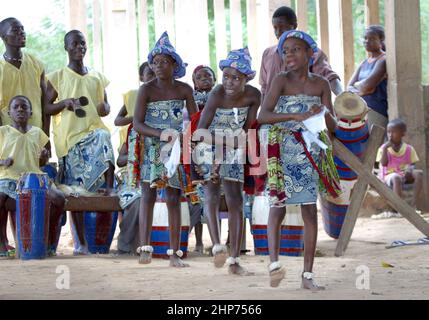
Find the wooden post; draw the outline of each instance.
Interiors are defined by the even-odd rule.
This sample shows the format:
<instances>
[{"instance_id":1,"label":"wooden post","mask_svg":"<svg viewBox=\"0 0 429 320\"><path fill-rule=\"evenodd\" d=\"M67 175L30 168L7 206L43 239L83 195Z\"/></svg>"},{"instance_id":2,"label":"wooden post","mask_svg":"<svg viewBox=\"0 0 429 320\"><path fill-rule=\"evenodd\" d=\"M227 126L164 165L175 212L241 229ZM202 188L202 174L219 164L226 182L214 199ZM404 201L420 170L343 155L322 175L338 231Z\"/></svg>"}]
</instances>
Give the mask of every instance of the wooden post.
<instances>
[{"instance_id":1,"label":"wooden post","mask_svg":"<svg viewBox=\"0 0 429 320\"><path fill-rule=\"evenodd\" d=\"M230 0L230 23L231 45L231 49L236 50L234 49L239 49L243 47L243 37L242 22L241 5L241 1L239 0Z\"/></svg>"},{"instance_id":2,"label":"wooden post","mask_svg":"<svg viewBox=\"0 0 429 320\"><path fill-rule=\"evenodd\" d=\"M254 70L259 70L261 57L258 48L258 40L257 36L258 32L257 19L257 5L256 0L246 0L247 29L248 37L248 45L250 53L252 57L253 68L259 68Z\"/></svg>"},{"instance_id":3,"label":"wooden post","mask_svg":"<svg viewBox=\"0 0 429 320\"><path fill-rule=\"evenodd\" d=\"M66 27L68 31L72 29L76 29L82 32L87 37L87 16L86 5L85 0L67 0L66 5L66 12L67 22Z\"/></svg>"},{"instance_id":4,"label":"wooden post","mask_svg":"<svg viewBox=\"0 0 429 320\"><path fill-rule=\"evenodd\" d=\"M374 25L378 25L380 24L379 5L379 0L365 0L365 25L367 26Z\"/></svg>"},{"instance_id":5,"label":"wooden post","mask_svg":"<svg viewBox=\"0 0 429 320\"><path fill-rule=\"evenodd\" d=\"M423 133L426 128L426 123L425 111L423 105L423 95L421 71L421 47L420 4L419 0L398 1L386 0L385 4L386 20L387 73L389 77L388 86L389 119L402 118L407 124L407 133L404 140L414 146L420 159L417 165L420 168L424 169L425 178L424 189L425 199L424 210L429 209L429 199L427 174L428 166L426 155L426 145L427 141Z\"/></svg>"},{"instance_id":6,"label":"wooden post","mask_svg":"<svg viewBox=\"0 0 429 320\"><path fill-rule=\"evenodd\" d=\"M307 0L296 0L296 12L298 20L298 29L305 32L308 32L308 9Z\"/></svg>"},{"instance_id":7,"label":"wooden post","mask_svg":"<svg viewBox=\"0 0 429 320\"><path fill-rule=\"evenodd\" d=\"M129 40L127 53L127 57L130 64L130 72L132 67L135 70L129 75L130 79L134 79L133 83L130 80L130 84L134 84L133 88L138 88L140 83L139 78L138 70L139 66L139 62L137 42L138 35L137 32L137 19L136 15L137 11L136 4L135 0L128 0L127 3L126 19L127 21L127 36Z\"/></svg>"},{"instance_id":8,"label":"wooden post","mask_svg":"<svg viewBox=\"0 0 429 320\"><path fill-rule=\"evenodd\" d=\"M139 20L138 22L140 26L139 31L139 50L140 62L146 61L150 49L149 46L149 38L148 19L147 0L140 0L139 13Z\"/></svg>"},{"instance_id":9,"label":"wooden post","mask_svg":"<svg viewBox=\"0 0 429 320\"><path fill-rule=\"evenodd\" d=\"M271 21L274 13L278 8L282 6L286 6L291 7L291 0L269 0L269 7L268 18L267 16L268 21ZM278 43L278 41L276 37L272 28L272 24L270 22L270 32L269 37L270 41L270 45L274 45Z\"/></svg>"},{"instance_id":10,"label":"wooden post","mask_svg":"<svg viewBox=\"0 0 429 320\"><path fill-rule=\"evenodd\" d=\"M175 1L175 15L176 37L176 48L183 61L190 64L188 65L186 76L180 80L192 83L192 70L199 64L210 64L209 49L208 15L207 2L198 0L182 0L178 1ZM192 19L189 18L189 13L192 12ZM190 48L194 48L194 50L190 50Z\"/></svg>"},{"instance_id":11,"label":"wooden post","mask_svg":"<svg viewBox=\"0 0 429 320\"><path fill-rule=\"evenodd\" d=\"M351 195L351 202L348 208L338 241L335 256L341 256L347 248L349 242L363 201L368 188L368 182L359 176L358 180L354 186ZM376 159L379 146L382 144L384 137L385 130L378 126L373 126L366 150L365 156L363 161L363 165L367 171L371 172Z\"/></svg>"},{"instance_id":12,"label":"wooden post","mask_svg":"<svg viewBox=\"0 0 429 320\"><path fill-rule=\"evenodd\" d=\"M164 9L164 0L153 0L154 15L155 27L155 37L157 41L164 31L166 31L166 27Z\"/></svg>"},{"instance_id":13,"label":"wooden post","mask_svg":"<svg viewBox=\"0 0 429 320\"><path fill-rule=\"evenodd\" d=\"M397 196L394 192L372 173L372 170L368 170L369 161L374 154L365 157L368 163L362 164L359 159L338 140L334 138L333 143L334 153L354 171L358 174L359 179L375 188L377 192L389 202L397 211L420 231L425 235L429 237L429 223L424 220L417 212L402 199ZM359 187L356 191L357 195L353 194L352 197L352 202L347 213L345 223L346 223L341 232L335 255L340 256L343 254L349 242L354 225L353 221L357 218L352 215L357 215L356 210L358 210L360 206L359 199L363 200L362 195L366 190L358 181ZM373 139L372 145L376 144L376 140L380 133L376 133L382 128L377 129L375 125L373 131L376 136L376 139Z\"/></svg>"},{"instance_id":14,"label":"wooden post","mask_svg":"<svg viewBox=\"0 0 429 320\"><path fill-rule=\"evenodd\" d=\"M216 62L218 63L221 59L225 59L227 55L226 30L226 18L225 11L224 0L214 0L214 10L215 30L215 34L216 40L215 38L216 48ZM217 74L217 78L221 80L221 71L216 67Z\"/></svg>"},{"instance_id":15,"label":"wooden post","mask_svg":"<svg viewBox=\"0 0 429 320\"><path fill-rule=\"evenodd\" d=\"M97 70L103 71L104 69L102 55L102 37L101 14L101 5L100 0L92 0L93 6L93 58L94 56L93 63L93 67Z\"/></svg>"},{"instance_id":16,"label":"wooden post","mask_svg":"<svg viewBox=\"0 0 429 320\"><path fill-rule=\"evenodd\" d=\"M328 5L328 0L317 0L316 5L317 17L317 21L319 45L322 51L329 55L330 50L329 49L330 38L329 37L329 28Z\"/></svg>"},{"instance_id":17,"label":"wooden post","mask_svg":"<svg viewBox=\"0 0 429 320\"><path fill-rule=\"evenodd\" d=\"M329 20L330 42L330 52L329 54L331 63L334 70L338 71L345 87L353 73L355 68L354 63L354 45L352 5L352 0L328 0Z\"/></svg>"}]
</instances>

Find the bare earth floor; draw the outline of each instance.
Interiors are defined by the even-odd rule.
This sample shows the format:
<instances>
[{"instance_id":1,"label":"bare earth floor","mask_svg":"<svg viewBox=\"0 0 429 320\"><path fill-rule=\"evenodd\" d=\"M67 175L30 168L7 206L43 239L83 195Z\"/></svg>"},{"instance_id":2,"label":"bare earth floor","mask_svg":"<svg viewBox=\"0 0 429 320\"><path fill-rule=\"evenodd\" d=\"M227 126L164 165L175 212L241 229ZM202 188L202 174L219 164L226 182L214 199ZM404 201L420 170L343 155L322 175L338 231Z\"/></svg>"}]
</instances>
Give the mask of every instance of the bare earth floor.
<instances>
[{"instance_id":1,"label":"bare earth floor","mask_svg":"<svg viewBox=\"0 0 429 320\"><path fill-rule=\"evenodd\" d=\"M136 257L116 257L112 255L95 255L83 257L72 257L70 242L71 237L68 224L63 229L58 256L40 261L22 261L17 259L0 261L0 299L184 299L194 300L203 299L239 299L250 300L279 299L284 300L301 299L429 299L429 245L403 247L386 250L385 246L395 240L416 240L424 236L404 219L373 220L366 218L359 218L352 239L344 258L333 257L336 241L329 238L324 231L320 219L318 248L324 256L316 258L315 269L318 284L326 286L326 292L312 293L300 289L300 276L303 261L302 257L296 258L284 257L280 259L287 268L287 276L278 289L270 288L267 269L268 257L255 256L251 253L243 257L243 265L251 271L255 272L255 276L241 277L228 275L227 268L215 269L209 256L191 256L186 260L192 267L178 270L168 267L168 261L155 259L152 264L146 266L138 265ZM64 266L70 271L70 289L57 289L57 283L61 283ZM358 289L356 283L362 284L363 275L356 271L369 270L369 289ZM253 249L253 239L248 231L247 238L247 249ZM204 240L206 247L210 244L207 228L204 232ZM190 238L191 251L195 242L193 233ZM222 236L226 239L226 223L224 222ZM383 263L391 264L393 268L386 268ZM116 249L116 240L111 246Z\"/></svg>"}]
</instances>

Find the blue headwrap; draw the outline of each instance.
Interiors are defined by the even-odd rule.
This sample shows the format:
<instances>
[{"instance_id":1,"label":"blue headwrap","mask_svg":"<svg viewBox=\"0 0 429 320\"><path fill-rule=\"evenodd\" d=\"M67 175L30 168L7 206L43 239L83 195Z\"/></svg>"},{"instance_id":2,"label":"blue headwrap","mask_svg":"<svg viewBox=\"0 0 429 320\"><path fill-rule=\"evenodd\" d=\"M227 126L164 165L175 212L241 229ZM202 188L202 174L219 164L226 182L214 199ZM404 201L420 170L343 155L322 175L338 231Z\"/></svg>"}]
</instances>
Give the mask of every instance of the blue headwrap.
<instances>
[{"instance_id":1,"label":"blue headwrap","mask_svg":"<svg viewBox=\"0 0 429 320\"><path fill-rule=\"evenodd\" d=\"M251 57L249 51L247 47L237 50L232 50L228 55L227 59L221 60L218 67L222 70L227 67L229 67L237 70L243 74L247 76L247 81L251 80L256 76L256 71L252 70L251 67L252 58Z\"/></svg>"},{"instance_id":2,"label":"blue headwrap","mask_svg":"<svg viewBox=\"0 0 429 320\"><path fill-rule=\"evenodd\" d=\"M315 53L319 51L317 43L314 40L310 35L302 31L296 30L291 30L283 33L279 40L278 46L277 49L278 52L281 57L283 56L283 46L285 41L289 38L295 38L300 39L306 42L313 51ZM310 60L310 65L314 64L313 63L313 59Z\"/></svg>"},{"instance_id":3,"label":"blue headwrap","mask_svg":"<svg viewBox=\"0 0 429 320\"><path fill-rule=\"evenodd\" d=\"M177 79L185 76L187 64L182 61L181 57L177 54L175 49L170 42L169 37L167 32L164 32L151 51L148 56L148 60L149 64L153 64L153 58L157 55L162 54L171 56L175 61L178 65L174 71L173 76L176 80Z\"/></svg>"}]
</instances>

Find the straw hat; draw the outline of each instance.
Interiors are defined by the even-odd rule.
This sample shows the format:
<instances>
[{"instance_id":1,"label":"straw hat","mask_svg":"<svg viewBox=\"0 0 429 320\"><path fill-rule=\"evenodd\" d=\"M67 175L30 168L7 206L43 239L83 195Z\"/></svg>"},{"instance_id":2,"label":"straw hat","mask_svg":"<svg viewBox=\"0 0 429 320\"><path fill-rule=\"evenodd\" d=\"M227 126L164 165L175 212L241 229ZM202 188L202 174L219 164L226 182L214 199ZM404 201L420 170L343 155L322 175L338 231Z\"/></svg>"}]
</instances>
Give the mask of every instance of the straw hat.
<instances>
[{"instance_id":1,"label":"straw hat","mask_svg":"<svg viewBox=\"0 0 429 320\"><path fill-rule=\"evenodd\" d=\"M367 114L369 110L365 100L358 95L354 93L348 92L344 92L338 96L335 101L334 106L335 111L338 118L341 119L353 120L359 118L363 118Z\"/></svg>"}]
</instances>

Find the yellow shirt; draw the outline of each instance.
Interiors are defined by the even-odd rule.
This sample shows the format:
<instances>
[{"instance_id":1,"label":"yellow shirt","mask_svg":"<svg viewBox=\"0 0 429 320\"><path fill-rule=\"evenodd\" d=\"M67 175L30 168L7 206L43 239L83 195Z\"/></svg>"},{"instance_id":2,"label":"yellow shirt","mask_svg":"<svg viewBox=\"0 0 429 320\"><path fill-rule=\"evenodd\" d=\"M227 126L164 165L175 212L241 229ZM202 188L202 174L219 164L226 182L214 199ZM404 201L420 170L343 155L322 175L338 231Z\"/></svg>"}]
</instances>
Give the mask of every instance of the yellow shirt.
<instances>
[{"instance_id":1,"label":"yellow shirt","mask_svg":"<svg viewBox=\"0 0 429 320\"><path fill-rule=\"evenodd\" d=\"M124 99L124 104L127 111L127 116L134 116L134 113L138 95L138 90L130 90L130 91L123 95ZM124 143L125 143L127 136L129 125L122 127L119 130L120 143L119 144L119 151Z\"/></svg>"},{"instance_id":2,"label":"yellow shirt","mask_svg":"<svg viewBox=\"0 0 429 320\"><path fill-rule=\"evenodd\" d=\"M24 134L8 125L0 127L0 159L5 160L11 157L14 161L12 166L7 168L3 166L0 167L0 179L9 179L18 180L22 173L42 173L39 167L39 160L41 152L49 140L46 134L40 128L33 126L28 132Z\"/></svg>"},{"instance_id":3,"label":"yellow shirt","mask_svg":"<svg viewBox=\"0 0 429 320\"><path fill-rule=\"evenodd\" d=\"M66 109L57 115L53 116L52 121L55 146L58 158L66 156L71 148L84 138L91 132L97 129L104 129L108 131L97 111L96 106L104 101L104 95L105 89L109 83L105 76L98 72L90 69L87 75L81 75L66 67L58 71L52 73L47 76L48 80L51 84L58 94L57 102L69 98L77 98L84 96L88 98L89 102L87 106L83 107L88 115L84 118L79 118L72 112Z\"/></svg>"},{"instance_id":4,"label":"yellow shirt","mask_svg":"<svg viewBox=\"0 0 429 320\"><path fill-rule=\"evenodd\" d=\"M42 63L32 55L23 52L23 61L19 70L15 66L4 60L4 57L0 58L0 115L3 125L10 124L13 124L8 114L8 106L10 101L14 96L23 95L29 98L32 104L32 116L29 121L29 124L42 128L42 101L41 103L42 91L40 85L41 77L44 71L44 67Z\"/></svg>"}]
</instances>

